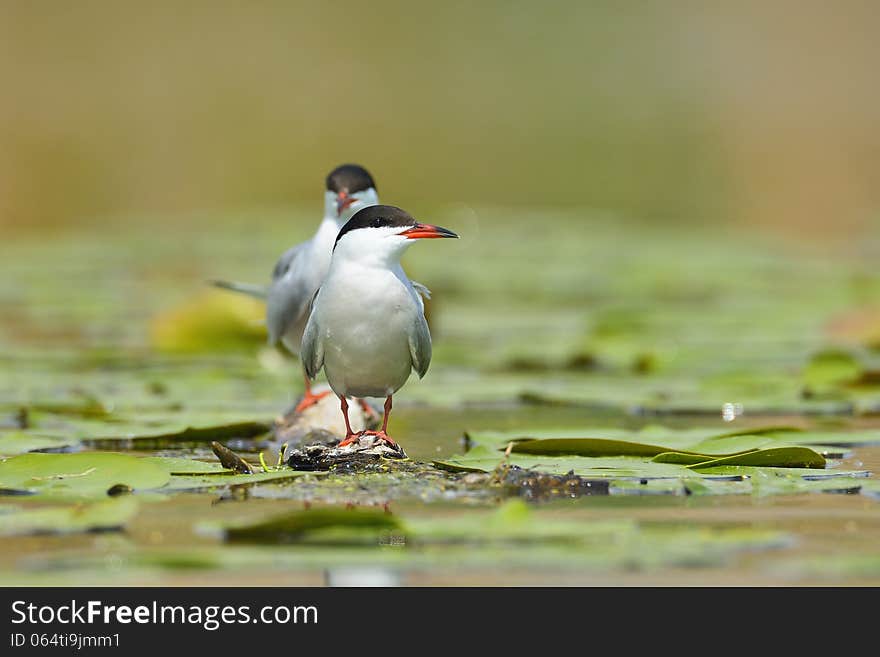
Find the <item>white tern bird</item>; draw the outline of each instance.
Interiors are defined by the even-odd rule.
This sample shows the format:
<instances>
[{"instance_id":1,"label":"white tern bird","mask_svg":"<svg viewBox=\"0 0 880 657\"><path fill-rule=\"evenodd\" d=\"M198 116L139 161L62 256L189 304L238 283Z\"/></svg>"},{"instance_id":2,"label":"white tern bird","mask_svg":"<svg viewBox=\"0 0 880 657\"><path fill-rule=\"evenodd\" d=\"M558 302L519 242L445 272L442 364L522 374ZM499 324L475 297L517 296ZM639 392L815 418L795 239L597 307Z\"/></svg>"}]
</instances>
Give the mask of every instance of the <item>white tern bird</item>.
<instances>
[{"instance_id":1,"label":"white tern bird","mask_svg":"<svg viewBox=\"0 0 880 657\"><path fill-rule=\"evenodd\" d=\"M375 184L367 169L355 164L345 164L336 168L327 175L323 218L314 236L308 241L295 245L283 253L274 267L269 287L215 280L213 285L267 299L266 322L270 344L276 345L280 342L293 354L299 354L303 333L308 317L310 303L328 271L333 247L339 230L357 211L379 202ZM305 375L305 395L296 407L296 412L301 412L331 392L313 394L309 377Z\"/></svg>"},{"instance_id":2,"label":"white tern bird","mask_svg":"<svg viewBox=\"0 0 880 657\"><path fill-rule=\"evenodd\" d=\"M404 210L393 206L375 205L358 211L337 234L328 272L315 297L302 340L301 357L307 376L313 379L323 367L332 391L339 397L347 433L340 446L350 445L366 434L395 445L387 433L393 394L405 384L413 369L421 378L426 374L431 358L431 338L421 296L401 267L400 258L414 240L429 238L458 238L456 234L444 228L418 222ZM353 432L349 422L347 397L386 397L381 431Z\"/></svg>"}]
</instances>

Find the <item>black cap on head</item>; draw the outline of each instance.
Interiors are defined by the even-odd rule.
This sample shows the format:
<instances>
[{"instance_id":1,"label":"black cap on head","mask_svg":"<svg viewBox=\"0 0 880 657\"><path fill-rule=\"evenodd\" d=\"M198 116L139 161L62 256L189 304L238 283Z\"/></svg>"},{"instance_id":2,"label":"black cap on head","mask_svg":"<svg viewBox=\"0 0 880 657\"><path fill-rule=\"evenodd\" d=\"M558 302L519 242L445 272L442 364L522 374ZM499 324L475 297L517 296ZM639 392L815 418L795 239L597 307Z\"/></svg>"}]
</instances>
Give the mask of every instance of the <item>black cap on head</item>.
<instances>
[{"instance_id":1,"label":"black cap on head","mask_svg":"<svg viewBox=\"0 0 880 657\"><path fill-rule=\"evenodd\" d=\"M386 205L373 205L360 210L341 228L336 238L336 242L350 231L362 228L401 227L415 227L418 223L410 214L398 207Z\"/></svg>"},{"instance_id":2,"label":"black cap on head","mask_svg":"<svg viewBox=\"0 0 880 657\"><path fill-rule=\"evenodd\" d=\"M338 193L344 191L350 194L369 189L371 187L375 188L375 184L369 172L364 168L355 164L343 164L331 171L326 178L326 190Z\"/></svg>"}]
</instances>

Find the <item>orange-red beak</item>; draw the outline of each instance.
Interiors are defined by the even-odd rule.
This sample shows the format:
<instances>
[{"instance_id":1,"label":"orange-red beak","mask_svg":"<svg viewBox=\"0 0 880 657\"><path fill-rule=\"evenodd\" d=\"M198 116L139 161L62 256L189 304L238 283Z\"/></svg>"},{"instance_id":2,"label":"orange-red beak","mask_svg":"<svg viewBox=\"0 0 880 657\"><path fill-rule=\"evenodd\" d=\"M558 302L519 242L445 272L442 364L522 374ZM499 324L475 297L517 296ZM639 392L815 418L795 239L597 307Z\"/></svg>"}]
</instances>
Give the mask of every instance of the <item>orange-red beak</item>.
<instances>
[{"instance_id":1,"label":"orange-red beak","mask_svg":"<svg viewBox=\"0 0 880 657\"><path fill-rule=\"evenodd\" d=\"M350 195L345 191L340 191L337 196L337 214L341 215L344 210L354 203L357 199Z\"/></svg>"},{"instance_id":2,"label":"orange-red beak","mask_svg":"<svg viewBox=\"0 0 880 657\"><path fill-rule=\"evenodd\" d=\"M456 238L459 238L457 234L447 229L438 226L427 224L423 224L419 223L414 226L403 231L400 234L410 239Z\"/></svg>"}]
</instances>

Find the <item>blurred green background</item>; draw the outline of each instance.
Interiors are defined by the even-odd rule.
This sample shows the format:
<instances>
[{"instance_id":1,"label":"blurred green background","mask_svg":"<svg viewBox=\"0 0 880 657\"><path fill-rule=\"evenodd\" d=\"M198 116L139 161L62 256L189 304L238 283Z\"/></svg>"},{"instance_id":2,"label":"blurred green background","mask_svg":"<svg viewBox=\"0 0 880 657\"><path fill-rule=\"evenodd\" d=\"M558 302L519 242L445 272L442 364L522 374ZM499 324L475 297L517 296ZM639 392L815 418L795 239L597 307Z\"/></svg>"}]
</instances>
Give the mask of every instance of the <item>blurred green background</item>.
<instances>
[{"instance_id":1,"label":"blurred green background","mask_svg":"<svg viewBox=\"0 0 880 657\"><path fill-rule=\"evenodd\" d=\"M120 217L150 216L150 222L185 221L188 213L318 203L324 173L341 161L360 161L375 173L383 200L416 210L439 204L582 206L659 221L726 222L767 227L798 237L859 239L880 206L880 87L877 83L879 6L874 2L547 2L506 1L427 3L399 2L119 2L111 0L68 2L1 0L0 5L0 227L8 229L117 222Z\"/></svg>"},{"instance_id":2,"label":"blurred green background","mask_svg":"<svg viewBox=\"0 0 880 657\"><path fill-rule=\"evenodd\" d=\"M707 436L786 425L820 430L835 445L860 445L829 462L827 483L760 472L737 487L665 488L664 497L589 498L561 509L587 522L591 544L518 543L431 553L319 550L305 560L299 546L242 551L192 529L205 520L255 519L304 499L351 503L348 476L324 489L266 484L242 504L216 504L220 497L179 493L156 505L147 496L125 533L0 538L0 583L316 583L320 570L341 563L395 563L416 583L653 582L880 582L878 499L880 400L880 59L878 2L574 2L225 2L0 0L0 455L38 449L111 450L212 461L215 455L185 428L216 430L273 419L301 395L301 365L266 346L263 304L207 287L210 278L266 283L277 255L316 230L325 174L340 162L361 162L376 176L381 199L463 236L414 247L404 262L409 276L429 286L434 356L428 377L408 384L396 399L391 431L416 461L447 459L461 450L463 433L512 431L544 436L558 430L634 438L693 429ZM418 477L422 488L376 475L361 499L408 503L403 517L429 521L437 508L467 531L482 520L467 497L452 499L440 479ZM268 437L229 440L221 438L256 463L259 450L275 451ZM41 501L16 498L17 517L25 521Z\"/></svg>"}]
</instances>

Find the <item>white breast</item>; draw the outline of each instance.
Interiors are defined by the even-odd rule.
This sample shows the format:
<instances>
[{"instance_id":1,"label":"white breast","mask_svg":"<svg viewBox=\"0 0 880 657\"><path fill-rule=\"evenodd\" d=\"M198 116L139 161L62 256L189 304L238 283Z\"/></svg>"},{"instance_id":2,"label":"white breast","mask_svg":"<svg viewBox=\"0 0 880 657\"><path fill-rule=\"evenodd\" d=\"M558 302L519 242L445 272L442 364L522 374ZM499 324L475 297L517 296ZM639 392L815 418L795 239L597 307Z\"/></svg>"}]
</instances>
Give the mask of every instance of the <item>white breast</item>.
<instances>
[{"instance_id":1,"label":"white breast","mask_svg":"<svg viewBox=\"0 0 880 657\"><path fill-rule=\"evenodd\" d=\"M321 332L324 351L324 367L330 386L337 394L360 397L382 397L392 394L405 383L413 367L409 343L411 328L421 310L421 306L411 284L399 266L392 269L368 266L358 263L350 263L333 268L322 286L313 311Z\"/></svg>"}]
</instances>

